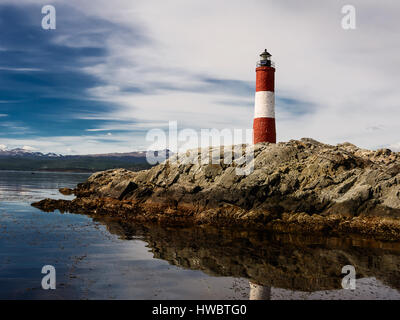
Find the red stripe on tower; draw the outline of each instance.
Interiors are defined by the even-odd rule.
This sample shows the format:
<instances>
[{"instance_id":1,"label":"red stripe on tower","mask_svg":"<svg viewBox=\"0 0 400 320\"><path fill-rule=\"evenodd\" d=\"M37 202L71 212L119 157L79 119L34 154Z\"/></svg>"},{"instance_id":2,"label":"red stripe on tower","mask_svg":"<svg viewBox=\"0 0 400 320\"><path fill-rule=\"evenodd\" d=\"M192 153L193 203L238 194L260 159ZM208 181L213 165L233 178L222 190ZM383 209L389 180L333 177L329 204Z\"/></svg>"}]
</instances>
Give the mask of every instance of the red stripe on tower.
<instances>
[{"instance_id":1,"label":"red stripe on tower","mask_svg":"<svg viewBox=\"0 0 400 320\"><path fill-rule=\"evenodd\" d=\"M256 76L255 112L253 126L253 143L265 142L276 143L275 111L274 80L275 74L275 70L273 63L270 59L271 55L266 50L260 55L261 59L257 64Z\"/></svg>"}]
</instances>

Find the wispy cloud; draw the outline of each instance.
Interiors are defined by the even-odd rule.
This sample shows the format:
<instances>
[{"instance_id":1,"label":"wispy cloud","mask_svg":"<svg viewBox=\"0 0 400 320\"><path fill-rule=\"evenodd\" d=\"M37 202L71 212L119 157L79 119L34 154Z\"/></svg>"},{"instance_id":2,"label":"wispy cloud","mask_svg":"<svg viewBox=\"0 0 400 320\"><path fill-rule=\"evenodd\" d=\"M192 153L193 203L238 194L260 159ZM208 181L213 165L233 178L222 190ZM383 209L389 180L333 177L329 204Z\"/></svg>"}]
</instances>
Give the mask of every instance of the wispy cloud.
<instances>
[{"instance_id":1,"label":"wispy cloud","mask_svg":"<svg viewBox=\"0 0 400 320\"><path fill-rule=\"evenodd\" d=\"M24 68L8 67L1 67L0 65L0 70L7 71L24 72L36 72L43 71L43 69L33 68Z\"/></svg>"},{"instance_id":2,"label":"wispy cloud","mask_svg":"<svg viewBox=\"0 0 400 320\"><path fill-rule=\"evenodd\" d=\"M15 134L19 135L24 134L33 133L33 132L30 127L26 126L24 126L21 122L7 121L0 121L0 129L2 128L6 130L8 133L8 135L12 135Z\"/></svg>"},{"instance_id":3,"label":"wispy cloud","mask_svg":"<svg viewBox=\"0 0 400 320\"><path fill-rule=\"evenodd\" d=\"M395 143L394 143L388 146L391 150L395 151L400 152L400 141Z\"/></svg>"},{"instance_id":4,"label":"wispy cloud","mask_svg":"<svg viewBox=\"0 0 400 320\"><path fill-rule=\"evenodd\" d=\"M95 154L103 152L107 153L116 152L128 152L134 150L146 150L147 145L143 144L145 141L142 135L131 136L124 134L118 134L114 133L110 135L107 133L101 133L94 136L90 135L70 136L43 137L29 138L19 137L21 138L1 138L0 140L2 145L7 147L8 149L25 146L29 146L42 152L54 152L62 154Z\"/></svg>"},{"instance_id":5,"label":"wispy cloud","mask_svg":"<svg viewBox=\"0 0 400 320\"><path fill-rule=\"evenodd\" d=\"M76 119L75 115L83 111L94 113L112 112L113 102L105 103L87 94L86 90L104 84L102 80L85 72L83 68L103 63L108 57L107 39L112 35L118 39L135 38L137 31L123 26L76 9L64 1L57 1L57 19L59 28L51 33L41 29L37 17L40 12L41 6L32 2L21 1L18 5L4 0L0 5L0 27L7 28L7 32L0 34L0 41L4 50L0 51L0 70L2 74L0 81L1 100L0 113L8 115L11 120L0 125L0 137L6 136L35 134L41 136L67 135L72 134L77 135L84 134L87 127L102 124L101 120Z\"/></svg>"},{"instance_id":6,"label":"wispy cloud","mask_svg":"<svg viewBox=\"0 0 400 320\"><path fill-rule=\"evenodd\" d=\"M350 141L363 147L374 148L380 145L397 146L399 137L400 95L396 84L400 82L400 44L397 40L400 22L397 16L400 4L392 1L377 5L373 0L354 0L359 24L356 30L345 31L341 27L341 3L329 2L322 6L315 0L299 5L297 1L230 1L228 11L226 4L209 0L199 2L173 1L153 3L143 0L55 1L59 28L52 33L31 27L38 23L30 12L39 12L32 1L20 0L30 5L15 7L7 0L8 6L0 6L0 13L9 32L0 34L1 45L0 58L4 67L28 69L24 71L4 70L0 85L3 101L24 100L19 107L2 102L1 112L15 118L36 131L43 148L55 147L59 153L63 143L71 150L80 150L81 145L96 152L111 149L144 146L143 134L150 127L165 127L169 120L177 120L182 127L199 128L250 128L252 123L255 73L254 69L258 53L267 46L276 62L276 109L278 141L308 136L330 143ZM49 136L66 138L57 140L57 145L43 145ZM7 131L0 130L0 138L8 135ZM106 134L113 131L112 141ZM37 67L42 72L30 72ZM14 21L24 21L21 26Z\"/></svg>"},{"instance_id":7,"label":"wispy cloud","mask_svg":"<svg viewBox=\"0 0 400 320\"><path fill-rule=\"evenodd\" d=\"M331 143L349 140L364 147L372 148L380 143L393 141L400 134L396 124L400 118L399 109L394 109L400 98L394 85L399 82L399 72L391 72L398 63L400 49L394 31L399 27L399 22L393 14L400 6L392 2L379 7L378 13L376 4L372 1L354 1L361 22L364 16L374 17L373 22L364 24L354 31L345 31L340 27L341 5L333 2L321 8L315 0L301 6L301 11L296 1L289 1L282 4L270 1L258 1L253 4L244 5L233 0L226 15L226 6L213 2L211 15L209 10L211 3L206 1L199 4L189 4L178 1L156 6L165 14L156 17L152 6L139 0L135 5L135 17L144 24L154 40L151 46L135 50L120 44L110 48L108 62L85 70L113 86L113 90L104 90L108 86L92 89L88 92L99 99L116 102L120 107L109 113L113 117L125 117L136 121L153 119L158 121L174 119L189 127L251 127L252 120L255 72L254 68L258 52L267 45L276 61L277 127L279 140L309 136ZM125 15L130 1L119 1L113 20L129 25ZM382 130L370 132L376 122L380 123ZM140 88L131 93L126 91L125 87ZM97 14L104 16L103 9L98 9ZM372 91L368 83L374 83ZM109 6L103 2L104 10ZM202 18L193 20L194 16Z\"/></svg>"}]
</instances>

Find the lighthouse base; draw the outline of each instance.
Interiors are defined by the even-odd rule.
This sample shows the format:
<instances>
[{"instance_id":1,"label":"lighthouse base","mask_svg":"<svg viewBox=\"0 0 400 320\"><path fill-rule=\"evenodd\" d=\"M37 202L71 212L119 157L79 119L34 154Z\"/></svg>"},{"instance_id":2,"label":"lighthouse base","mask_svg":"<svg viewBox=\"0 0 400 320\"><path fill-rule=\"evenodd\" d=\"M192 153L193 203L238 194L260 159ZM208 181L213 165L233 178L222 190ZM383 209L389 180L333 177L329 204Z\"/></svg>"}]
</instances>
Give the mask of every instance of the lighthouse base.
<instances>
[{"instance_id":1,"label":"lighthouse base","mask_svg":"<svg viewBox=\"0 0 400 320\"><path fill-rule=\"evenodd\" d=\"M255 144L261 142L277 143L276 142L276 133L275 118L255 118L253 124L253 143Z\"/></svg>"}]
</instances>

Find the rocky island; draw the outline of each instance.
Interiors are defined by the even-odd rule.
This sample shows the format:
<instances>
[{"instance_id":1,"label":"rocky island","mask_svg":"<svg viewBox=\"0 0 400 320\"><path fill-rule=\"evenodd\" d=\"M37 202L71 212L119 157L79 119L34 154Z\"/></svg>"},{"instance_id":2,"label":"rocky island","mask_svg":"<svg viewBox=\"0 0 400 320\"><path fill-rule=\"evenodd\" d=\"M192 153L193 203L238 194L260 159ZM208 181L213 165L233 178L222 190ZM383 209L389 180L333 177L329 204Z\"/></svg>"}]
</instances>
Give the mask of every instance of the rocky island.
<instances>
[{"instance_id":1,"label":"rocky island","mask_svg":"<svg viewBox=\"0 0 400 320\"><path fill-rule=\"evenodd\" d=\"M114 169L95 173L85 182L78 184L73 192L77 197L72 200L45 199L31 205L46 211L56 210L96 215L117 216L126 221L163 223L174 225L209 224L216 226L229 225L287 233L355 234L387 240L400 240L400 153L385 149L374 151L361 149L350 143L345 143L334 146L321 143L309 138L274 144L261 143L254 145L253 171L246 175L237 175L235 169L243 165L236 162L225 164L224 157L227 148L215 147L204 149L191 150L186 158L181 155L175 155L148 170L134 172L123 169ZM210 163L200 161L205 154L215 157ZM189 157L197 161L184 161Z\"/></svg>"}]
</instances>

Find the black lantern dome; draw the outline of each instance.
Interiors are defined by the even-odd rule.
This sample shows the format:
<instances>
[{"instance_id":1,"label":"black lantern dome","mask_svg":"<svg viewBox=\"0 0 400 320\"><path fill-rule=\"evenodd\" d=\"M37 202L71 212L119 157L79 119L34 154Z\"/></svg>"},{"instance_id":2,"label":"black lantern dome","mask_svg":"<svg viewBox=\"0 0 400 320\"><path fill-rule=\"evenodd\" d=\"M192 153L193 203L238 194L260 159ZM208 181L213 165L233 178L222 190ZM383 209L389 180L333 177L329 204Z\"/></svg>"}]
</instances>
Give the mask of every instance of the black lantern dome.
<instances>
[{"instance_id":1,"label":"black lantern dome","mask_svg":"<svg viewBox=\"0 0 400 320\"><path fill-rule=\"evenodd\" d=\"M257 67L267 66L269 67L273 67L274 65L274 64L271 60L271 54L265 49L260 55L260 59L257 63Z\"/></svg>"}]
</instances>

